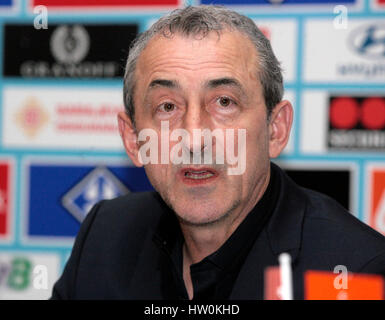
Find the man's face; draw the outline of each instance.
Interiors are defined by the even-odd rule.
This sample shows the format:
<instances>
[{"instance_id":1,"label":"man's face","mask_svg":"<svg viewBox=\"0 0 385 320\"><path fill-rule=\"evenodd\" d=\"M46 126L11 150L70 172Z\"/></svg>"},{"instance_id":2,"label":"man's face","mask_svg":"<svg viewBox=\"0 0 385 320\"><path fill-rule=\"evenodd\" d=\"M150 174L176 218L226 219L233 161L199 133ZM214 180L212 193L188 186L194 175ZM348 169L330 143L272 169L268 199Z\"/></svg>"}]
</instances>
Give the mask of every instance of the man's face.
<instances>
[{"instance_id":1,"label":"man's face","mask_svg":"<svg viewBox=\"0 0 385 320\"><path fill-rule=\"evenodd\" d=\"M250 40L238 32L224 31L219 35L213 31L203 38L195 37L186 37L176 34L169 39L159 35L150 41L138 60L135 76L136 81L134 98L136 130L151 129L156 131L159 138L159 160L161 149L161 122L168 121L170 133L176 129L186 129L192 138L194 129L224 130L235 129L234 150L238 150L237 129L246 129L246 166L243 174L228 175L229 164L215 164L215 139L213 139L213 163L200 165L192 164L173 164L171 160L166 164L146 164L145 169L149 180L162 197L173 209L182 221L190 224L201 225L215 222L245 210L251 210L267 186L269 171L269 123L260 81L257 75L258 65L257 53ZM169 141L169 152L177 142ZM192 144L186 147L193 148Z\"/></svg>"}]
</instances>

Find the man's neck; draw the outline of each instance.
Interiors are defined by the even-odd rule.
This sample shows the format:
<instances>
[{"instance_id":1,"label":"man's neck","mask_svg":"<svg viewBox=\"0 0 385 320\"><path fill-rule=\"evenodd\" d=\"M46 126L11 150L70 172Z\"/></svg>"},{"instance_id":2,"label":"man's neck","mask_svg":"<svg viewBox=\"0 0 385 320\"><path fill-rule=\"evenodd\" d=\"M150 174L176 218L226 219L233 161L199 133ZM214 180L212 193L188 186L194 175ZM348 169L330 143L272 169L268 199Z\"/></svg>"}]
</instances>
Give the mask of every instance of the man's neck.
<instances>
[{"instance_id":1,"label":"man's neck","mask_svg":"<svg viewBox=\"0 0 385 320\"><path fill-rule=\"evenodd\" d=\"M185 261L189 261L189 265L196 263L218 250L232 234L246 217L263 195L267 188L270 178L270 171L264 180L250 199L250 201L242 207L237 208L228 214L221 220L214 223L201 226L197 226L181 223L181 229L185 240L183 254Z\"/></svg>"}]
</instances>

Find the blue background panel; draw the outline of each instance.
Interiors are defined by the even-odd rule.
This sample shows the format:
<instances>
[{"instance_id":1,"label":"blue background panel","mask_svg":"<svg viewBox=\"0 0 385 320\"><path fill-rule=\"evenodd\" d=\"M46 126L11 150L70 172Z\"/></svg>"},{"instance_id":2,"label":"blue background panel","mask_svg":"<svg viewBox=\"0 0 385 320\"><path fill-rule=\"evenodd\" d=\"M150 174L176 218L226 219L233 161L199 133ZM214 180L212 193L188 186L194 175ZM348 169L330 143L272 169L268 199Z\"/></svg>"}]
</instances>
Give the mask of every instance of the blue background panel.
<instances>
[{"instance_id":1,"label":"blue background panel","mask_svg":"<svg viewBox=\"0 0 385 320\"><path fill-rule=\"evenodd\" d=\"M76 235L80 224L69 212L62 204L62 197L90 173L96 167L89 165L44 165L34 164L29 167L30 173L29 198L28 219L28 236L72 237ZM144 169L125 166L110 166L106 168L112 173L132 192L145 191L153 189L146 178Z\"/></svg>"},{"instance_id":2,"label":"blue background panel","mask_svg":"<svg viewBox=\"0 0 385 320\"><path fill-rule=\"evenodd\" d=\"M13 4L13 0L0 0L0 7L12 6Z\"/></svg>"}]
</instances>

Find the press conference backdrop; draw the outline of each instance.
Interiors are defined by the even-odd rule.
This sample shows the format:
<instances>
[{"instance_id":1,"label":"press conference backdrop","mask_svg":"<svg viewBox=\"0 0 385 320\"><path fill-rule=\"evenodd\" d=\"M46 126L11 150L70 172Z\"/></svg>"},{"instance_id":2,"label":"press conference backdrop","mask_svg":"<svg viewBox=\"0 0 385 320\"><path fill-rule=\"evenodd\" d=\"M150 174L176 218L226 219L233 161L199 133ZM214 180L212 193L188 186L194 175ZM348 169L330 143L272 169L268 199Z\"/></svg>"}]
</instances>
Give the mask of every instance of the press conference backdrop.
<instances>
[{"instance_id":1,"label":"press conference backdrop","mask_svg":"<svg viewBox=\"0 0 385 320\"><path fill-rule=\"evenodd\" d=\"M189 0L35 0L0 0L0 264L0 299L45 299L49 297L53 284L62 272L81 222L93 204L102 199L111 198L130 192L152 190L143 170L132 166L124 153L117 129L116 114L122 108L122 78L129 45L137 33L145 30L164 13L184 5L216 3L225 5L251 17L271 41L274 50L284 69L285 97L293 103L295 111L294 125L288 146L277 162L300 184L331 195L361 220L385 235L385 0L286 0L218 0Z\"/></svg>"}]
</instances>

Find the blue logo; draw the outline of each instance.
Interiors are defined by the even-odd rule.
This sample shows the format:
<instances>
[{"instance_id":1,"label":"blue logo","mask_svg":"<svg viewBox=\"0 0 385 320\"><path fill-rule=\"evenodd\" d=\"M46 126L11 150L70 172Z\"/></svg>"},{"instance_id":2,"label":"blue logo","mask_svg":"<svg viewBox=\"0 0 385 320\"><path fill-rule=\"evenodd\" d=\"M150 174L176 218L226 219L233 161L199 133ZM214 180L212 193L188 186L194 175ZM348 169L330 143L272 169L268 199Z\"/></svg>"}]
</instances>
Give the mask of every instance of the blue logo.
<instances>
[{"instance_id":1,"label":"blue logo","mask_svg":"<svg viewBox=\"0 0 385 320\"><path fill-rule=\"evenodd\" d=\"M13 5L13 0L0 0L0 8L5 7L9 7Z\"/></svg>"},{"instance_id":2,"label":"blue logo","mask_svg":"<svg viewBox=\"0 0 385 320\"><path fill-rule=\"evenodd\" d=\"M372 24L358 27L357 29L353 30L348 39L348 43L351 49L358 54L367 58L374 59L381 59L385 58L385 24L379 25Z\"/></svg>"},{"instance_id":3,"label":"blue logo","mask_svg":"<svg viewBox=\"0 0 385 320\"><path fill-rule=\"evenodd\" d=\"M71 189L62 199L62 204L79 222L83 221L85 217L94 205L98 202L105 199L112 199L130 192L107 168L96 168Z\"/></svg>"},{"instance_id":4,"label":"blue logo","mask_svg":"<svg viewBox=\"0 0 385 320\"><path fill-rule=\"evenodd\" d=\"M123 165L100 163L88 164L80 163L50 163L33 160L28 166L29 183L26 187L27 204L26 211L27 218L26 231L28 237L51 238L71 238L77 235L81 222L95 203L103 199L110 199L124 194L128 192L139 192L153 190L143 168L137 168L130 165Z\"/></svg>"}]
</instances>

